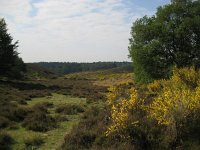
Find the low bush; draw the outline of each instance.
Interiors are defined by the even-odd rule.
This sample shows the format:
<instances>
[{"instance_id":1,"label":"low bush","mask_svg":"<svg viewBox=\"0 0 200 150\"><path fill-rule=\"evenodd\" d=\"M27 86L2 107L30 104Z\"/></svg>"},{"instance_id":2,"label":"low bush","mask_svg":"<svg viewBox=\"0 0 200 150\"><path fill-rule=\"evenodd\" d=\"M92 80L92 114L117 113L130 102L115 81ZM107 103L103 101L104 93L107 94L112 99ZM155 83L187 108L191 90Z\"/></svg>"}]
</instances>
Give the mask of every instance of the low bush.
<instances>
[{"instance_id":1,"label":"low bush","mask_svg":"<svg viewBox=\"0 0 200 150\"><path fill-rule=\"evenodd\" d=\"M48 113L47 109L44 105L40 104L36 104L38 105L33 106L32 110L34 111L28 115L24 120L22 125L28 129L31 130L35 131L39 131L44 132L56 127L57 125L56 121L52 116L48 115Z\"/></svg>"},{"instance_id":2,"label":"low bush","mask_svg":"<svg viewBox=\"0 0 200 150\"><path fill-rule=\"evenodd\" d=\"M40 147L44 142L44 139L40 136L42 135L35 134L33 135L31 135L25 138L24 141L26 148L30 148L35 149Z\"/></svg>"},{"instance_id":3,"label":"low bush","mask_svg":"<svg viewBox=\"0 0 200 150\"><path fill-rule=\"evenodd\" d=\"M17 102L22 105L26 105L27 103L26 99L22 99Z\"/></svg>"},{"instance_id":4,"label":"low bush","mask_svg":"<svg viewBox=\"0 0 200 150\"><path fill-rule=\"evenodd\" d=\"M6 150L10 149L11 146L14 142L13 138L7 133L4 131L0 131L0 150Z\"/></svg>"},{"instance_id":5,"label":"low bush","mask_svg":"<svg viewBox=\"0 0 200 150\"><path fill-rule=\"evenodd\" d=\"M11 123L8 127L8 129L13 130L15 130L19 128L21 126L15 122L11 122Z\"/></svg>"},{"instance_id":6,"label":"low bush","mask_svg":"<svg viewBox=\"0 0 200 150\"><path fill-rule=\"evenodd\" d=\"M75 150L82 149L88 149L92 148L95 142L97 136L101 136L105 132L105 128L107 123L107 112L105 108L93 107L92 107L83 113L82 120L81 120L78 125L73 128L70 133L65 136L65 138L64 142L62 146L63 149Z\"/></svg>"},{"instance_id":7,"label":"low bush","mask_svg":"<svg viewBox=\"0 0 200 150\"><path fill-rule=\"evenodd\" d=\"M91 148L92 145L95 140L96 136L95 134L88 132L78 132L74 133L70 133L70 135L66 135L65 140L66 141L65 144L62 145L62 149L65 150L72 150L87 149Z\"/></svg>"},{"instance_id":8,"label":"low bush","mask_svg":"<svg viewBox=\"0 0 200 150\"><path fill-rule=\"evenodd\" d=\"M42 111L43 112L48 113L48 108L42 103L36 103L35 105L31 107L32 112L37 111Z\"/></svg>"},{"instance_id":9,"label":"low bush","mask_svg":"<svg viewBox=\"0 0 200 150\"><path fill-rule=\"evenodd\" d=\"M6 118L2 116L0 116L0 129L8 127L8 126L10 123L10 121Z\"/></svg>"},{"instance_id":10,"label":"low bush","mask_svg":"<svg viewBox=\"0 0 200 150\"><path fill-rule=\"evenodd\" d=\"M24 121L22 125L28 129L30 130L44 132L56 127L57 124L55 119L52 117L48 115L43 112L35 112L33 113L28 116L27 117Z\"/></svg>"},{"instance_id":11,"label":"low bush","mask_svg":"<svg viewBox=\"0 0 200 150\"><path fill-rule=\"evenodd\" d=\"M110 136L108 137L104 135L101 135L97 137L92 147L92 149L97 150L103 150L101 149L108 150L138 150L131 142L127 141L120 141L120 137L114 136Z\"/></svg>"},{"instance_id":12,"label":"low bush","mask_svg":"<svg viewBox=\"0 0 200 150\"><path fill-rule=\"evenodd\" d=\"M38 109L47 111L47 108L53 108L53 106L54 106L52 102L41 102L36 104L35 104L33 108L34 109Z\"/></svg>"},{"instance_id":13,"label":"low bush","mask_svg":"<svg viewBox=\"0 0 200 150\"><path fill-rule=\"evenodd\" d=\"M21 106L16 104L8 103L4 103L3 106L5 106L1 108L0 112L1 116L3 116L8 119L12 121L14 121L18 122L24 120L24 119L30 111L26 106Z\"/></svg>"},{"instance_id":14,"label":"low bush","mask_svg":"<svg viewBox=\"0 0 200 150\"><path fill-rule=\"evenodd\" d=\"M17 107L12 109L12 113L13 117L12 120L15 121L23 121L26 116L30 113L30 109L25 106L19 106Z\"/></svg>"},{"instance_id":15,"label":"low bush","mask_svg":"<svg viewBox=\"0 0 200 150\"><path fill-rule=\"evenodd\" d=\"M72 104L66 104L68 105L58 106L60 107L56 108L56 112L59 113L61 113L69 115L74 115L75 114L84 112L84 107L80 106L82 105Z\"/></svg>"},{"instance_id":16,"label":"low bush","mask_svg":"<svg viewBox=\"0 0 200 150\"><path fill-rule=\"evenodd\" d=\"M68 121L70 120L66 117L68 116L57 114L59 115L55 115L54 117L57 123L58 122Z\"/></svg>"}]
</instances>

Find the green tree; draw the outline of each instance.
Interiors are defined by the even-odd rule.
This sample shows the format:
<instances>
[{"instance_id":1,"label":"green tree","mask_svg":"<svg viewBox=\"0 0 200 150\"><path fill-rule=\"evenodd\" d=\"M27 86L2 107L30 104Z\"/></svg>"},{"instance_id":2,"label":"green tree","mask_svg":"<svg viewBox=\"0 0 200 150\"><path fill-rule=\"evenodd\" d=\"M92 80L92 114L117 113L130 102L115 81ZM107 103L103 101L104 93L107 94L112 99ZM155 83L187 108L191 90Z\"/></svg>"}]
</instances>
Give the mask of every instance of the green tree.
<instances>
[{"instance_id":1,"label":"green tree","mask_svg":"<svg viewBox=\"0 0 200 150\"><path fill-rule=\"evenodd\" d=\"M178 67L190 66L193 65L200 68L200 1L184 0L172 0L171 4L166 5L158 8L156 14L151 17L144 16L144 17L135 21L132 27L130 43L129 47L130 57L132 58L134 67L136 81L140 83L146 83L150 82L155 79L166 78L170 76L172 66L176 65Z\"/></svg>"},{"instance_id":2,"label":"green tree","mask_svg":"<svg viewBox=\"0 0 200 150\"><path fill-rule=\"evenodd\" d=\"M7 25L4 19L0 19L0 75L7 76L11 77L18 78L21 76L22 72L24 72L26 69L22 59L18 57L17 46L18 48L18 41L14 42L13 43L13 39L11 36L8 32Z\"/></svg>"}]
</instances>

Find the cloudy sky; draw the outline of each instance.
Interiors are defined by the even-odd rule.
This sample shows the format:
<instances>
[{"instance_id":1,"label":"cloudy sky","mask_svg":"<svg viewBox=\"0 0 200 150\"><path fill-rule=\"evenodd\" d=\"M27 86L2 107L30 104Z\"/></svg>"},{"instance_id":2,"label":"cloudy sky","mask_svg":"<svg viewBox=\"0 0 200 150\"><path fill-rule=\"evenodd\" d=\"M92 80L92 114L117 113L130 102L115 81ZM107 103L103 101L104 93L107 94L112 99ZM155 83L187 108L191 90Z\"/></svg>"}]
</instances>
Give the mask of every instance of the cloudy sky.
<instances>
[{"instance_id":1,"label":"cloudy sky","mask_svg":"<svg viewBox=\"0 0 200 150\"><path fill-rule=\"evenodd\" d=\"M9 32L15 40L19 40L19 46L18 51L25 62L53 61L68 62L82 62L105 61L128 61L128 40L130 36L130 28L133 21L145 15L150 15L154 14L158 6L166 4L170 2L170 0L0 0L0 17L4 17L8 26Z\"/></svg>"}]
</instances>

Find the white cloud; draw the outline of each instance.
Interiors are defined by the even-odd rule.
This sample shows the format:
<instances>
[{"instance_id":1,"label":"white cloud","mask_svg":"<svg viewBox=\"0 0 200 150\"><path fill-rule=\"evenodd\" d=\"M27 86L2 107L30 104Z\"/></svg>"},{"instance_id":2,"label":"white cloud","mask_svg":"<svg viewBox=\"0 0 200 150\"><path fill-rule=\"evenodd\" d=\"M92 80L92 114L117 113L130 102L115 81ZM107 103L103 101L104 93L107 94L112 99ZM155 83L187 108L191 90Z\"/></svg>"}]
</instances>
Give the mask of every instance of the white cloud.
<instances>
[{"instance_id":1,"label":"white cloud","mask_svg":"<svg viewBox=\"0 0 200 150\"><path fill-rule=\"evenodd\" d=\"M39 61L95 61L120 61L127 60L128 51L127 49L131 23L137 18L150 13L146 9L135 6L130 7L120 0L47 0L37 1L37 4L27 0L0 0L0 16L4 17L8 23L9 31L13 35L14 39L18 39L20 43L19 52L22 54L20 55L26 62Z\"/></svg>"}]
</instances>

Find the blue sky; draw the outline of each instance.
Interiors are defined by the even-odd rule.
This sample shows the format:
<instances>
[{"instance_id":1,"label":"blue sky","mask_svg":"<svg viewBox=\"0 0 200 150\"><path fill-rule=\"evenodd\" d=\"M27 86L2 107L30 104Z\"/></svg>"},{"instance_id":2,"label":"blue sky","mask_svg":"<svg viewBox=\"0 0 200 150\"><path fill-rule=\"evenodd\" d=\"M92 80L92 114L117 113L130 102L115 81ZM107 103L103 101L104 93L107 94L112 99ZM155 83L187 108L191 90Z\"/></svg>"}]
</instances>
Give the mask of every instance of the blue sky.
<instances>
[{"instance_id":1,"label":"blue sky","mask_svg":"<svg viewBox=\"0 0 200 150\"><path fill-rule=\"evenodd\" d=\"M132 24L136 19L146 15L150 16L154 14L158 6L170 3L170 0L0 0L0 17L4 17L8 25L9 32L13 36L14 40L19 40L19 46L18 51L25 62L53 61L68 62L82 62L105 61L128 61L128 40L130 37L130 29Z\"/></svg>"}]
</instances>

